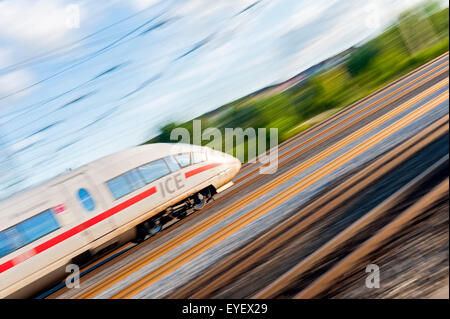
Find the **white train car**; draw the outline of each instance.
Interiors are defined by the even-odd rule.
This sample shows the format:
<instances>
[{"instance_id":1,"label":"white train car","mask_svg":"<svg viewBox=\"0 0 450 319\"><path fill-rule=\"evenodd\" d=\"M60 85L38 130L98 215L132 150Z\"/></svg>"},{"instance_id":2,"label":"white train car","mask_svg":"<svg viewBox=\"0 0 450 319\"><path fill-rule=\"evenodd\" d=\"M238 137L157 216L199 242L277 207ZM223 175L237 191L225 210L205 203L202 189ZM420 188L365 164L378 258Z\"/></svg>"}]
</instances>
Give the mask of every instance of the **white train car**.
<instances>
[{"instance_id":1,"label":"white train car","mask_svg":"<svg viewBox=\"0 0 450 319\"><path fill-rule=\"evenodd\" d=\"M164 223L173 218L182 218L189 212L202 208L213 195L231 186L231 181L241 167L240 161L232 156L204 147L181 144L165 144L161 143L140 146L105 157L21 193L0 203L0 298L19 298L29 297L68 275L65 271L66 264L79 263L100 251L131 240L142 241L147 235L158 232Z\"/></svg>"}]
</instances>

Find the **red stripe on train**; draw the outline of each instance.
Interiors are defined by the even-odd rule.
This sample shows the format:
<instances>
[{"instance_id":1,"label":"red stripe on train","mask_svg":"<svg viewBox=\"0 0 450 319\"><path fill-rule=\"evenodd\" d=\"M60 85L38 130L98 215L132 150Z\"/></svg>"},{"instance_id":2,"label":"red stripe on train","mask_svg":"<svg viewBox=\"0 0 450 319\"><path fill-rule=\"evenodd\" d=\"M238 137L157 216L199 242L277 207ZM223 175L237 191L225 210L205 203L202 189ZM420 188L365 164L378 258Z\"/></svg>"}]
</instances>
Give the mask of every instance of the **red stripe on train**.
<instances>
[{"instance_id":1,"label":"red stripe on train","mask_svg":"<svg viewBox=\"0 0 450 319\"><path fill-rule=\"evenodd\" d=\"M69 238L94 225L117 213L152 195L157 191L155 186L117 205L94 217L51 239L2 264L0 264L0 273L1 273L30 258L56 245Z\"/></svg>"},{"instance_id":2,"label":"red stripe on train","mask_svg":"<svg viewBox=\"0 0 450 319\"><path fill-rule=\"evenodd\" d=\"M152 187L144 192L133 197L122 203L115 206L108 210L57 236L18 256L0 265L0 273L1 273L30 258L58 244L71 237L96 224L115 214L156 193L156 187ZM221 165L220 163L212 163L192 170L185 173L185 177L188 178L205 171Z\"/></svg>"},{"instance_id":3,"label":"red stripe on train","mask_svg":"<svg viewBox=\"0 0 450 319\"><path fill-rule=\"evenodd\" d=\"M185 177L188 178L205 171L218 166L222 164L218 163L212 163L214 164L209 164L195 169L187 172L185 173Z\"/></svg>"}]
</instances>

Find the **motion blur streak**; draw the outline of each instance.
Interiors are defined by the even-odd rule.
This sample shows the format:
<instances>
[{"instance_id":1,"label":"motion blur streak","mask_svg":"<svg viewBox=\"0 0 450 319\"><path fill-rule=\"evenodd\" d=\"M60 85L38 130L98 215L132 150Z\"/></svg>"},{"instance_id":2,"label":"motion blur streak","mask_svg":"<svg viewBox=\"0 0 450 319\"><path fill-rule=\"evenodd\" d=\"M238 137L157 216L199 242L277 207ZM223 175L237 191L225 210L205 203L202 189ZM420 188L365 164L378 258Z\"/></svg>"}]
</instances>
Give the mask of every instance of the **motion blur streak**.
<instances>
[{"instance_id":1,"label":"motion blur streak","mask_svg":"<svg viewBox=\"0 0 450 319\"><path fill-rule=\"evenodd\" d=\"M113 295L113 298L130 298L144 289L149 285L186 263L193 258L205 251L213 245L236 232L272 209L277 206L283 204L283 202L291 198L330 172L339 168L338 164L342 165L359 155L386 137L380 134L381 138L374 134L373 141L367 140L367 145L361 144L361 150L354 155L350 153L345 154L345 161L339 159L332 163L335 164L323 172L319 170L315 172L316 177L313 179L303 179L300 185L296 185L297 187L288 189L279 196L274 197L263 205L256 214L252 212L252 215L244 217L242 222L236 224L238 225L231 224L224 228L206 243L200 243L196 248L186 252L167 264L167 269L158 273L157 271L155 275L147 275L141 280L123 290L120 294ZM397 130L405 126L426 112L448 99L448 94L443 93L441 97L437 99L426 108L420 110L416 116L412 111L410 120L398 128L391 127L387 128L385 132L392 134Z\"/></svg>"},{"instance_id":2,"label":"motion blur streak","mask_svg":"<svg viewBox=\"0 0 450 319\"><path fill-rule=\"evenodd\" d=\"M436 122L416 136L409 140L359 172L341 184L307 206L272 230L237 252L224 260L220 264L201 276L194 282L187 285L173 294L171 298L205 298L213 296L214 292L228 284L240 275L249 270L256 261L267 257L272 252L277 250L285 243L292 242L297 234L299 234L332 210L338 207L355 196L365 187L403 161L425 145L434 140L444 132L449 130L444 126L448 121L448 115ZM435 131L439 127L440 133ZM260 292L259 296L263 296Z\"/></svg>"},{"instance_id":3,"label":"motion blur streak","mask_svg":"<svg viewBox=\"0 0 450 319\"><path fill-rule=\"evenodd\" d=\"M272 181L244 200L233 205L225 211L221 212L220 216L203 223L193 232L186 235L181 235L179 239L173 240L171 244L166 246L162 249L150 255L144 259L122 271L118 275L103 283L93 291L81 295L79 298L86 298L94 293L98 293L100 288L103 290L113 285L126 276L130 275L131 271L136 271L163 255L168 251L194 237L203 231L234 213L250 202L259 198L268 192L286 181L293 176L317 163L334 152L345 146L383 122L394 116L409 107L418 100L434 92L448 83L448 78L437 84L409 102L402 105L381 118L376 120L365 128L334 145L322 153L276 179ZM277 202L277 198L272 201Z\"/></svg>"},{"instance_id":4,"label":"motion blur streak","mask_svg":"<svg viewBox=\"0 0 450 319\"><path fill-rule=\"evenodd\" d=\"M422 97L422 99L443 87L447 89L442 93L430 103L426 104L426 107L420 108L413 112L401 121L405 123L404 126L419 117L425 113L429 110L431 110L444 102L448 101L448 94L447 90L448 83L448 79L444 78L433 87L420 94L416 97L414 97L409 101L399 106L395 109L390 112L390 116L382 116L379 120L375 120L373 124L372 123L367 127L376 127L376 122L382 123L383 119L385 121L395 115L400 113L406 108L417 103ZM125 280L126 277L131 274L130 270L136 272L143 267L148 264L155 261L160 255L161 251L159 249L156 254L153 253L149 255L150 259L147 258L134 264L136 265L128 268L130 269L124 272L123 269L115 275L112 276L110 280L108 280L97 286L93 286L93 290L88 291L88 293L79 295L78 298L84 298L98 294L105 289L107 289L115 285L119 288L122 284L120 282L121 280ZM132 286L124 291L130 291L130 294L135 294L138 292L135 288L138 286L138 282ZM196 233L199 233L204 230L204 226L209 224L209 222L205 223L202 223L197 226L200 227ZM188 240L192 238L195 234L189 233L188 237L184 239ZM393 135L394 131L386 128L386 131ZM363 134L354 134L353 138L357 138ZM242 200L243 205L248 203L248 199ZM116 295L115 297L126 297L130 295ZM174 260L173 265L180 266L180 264ZM274 201L276 205L280 204L275 197ZM181 233L179 238L183 238L186 234ZM345 145L344 140L337 143ZM179 244L179 240L172 241ZM164 249L173 249L169 246ZM386 136L381 135L381 138L386 138ZM267 187L263 187L262 190L267 189ZM222 215L217 219L222 219ZM108 296L106 295L101 295L98 296ZM436 70L440 70L437 67ZM414 115L415 112L418 115ZM405 122L409 117L409 120ZM303 182L307 182L304 179ZM211 242L215 244L215 241ZM357 152L356 156L359 154ZM207 247L202 245L202 247ZM163 253L167 253L166 251ZM141 261L145 261L144 263Z\"/></svg>"},{"instance_id":5,"label":"motion blur streak","mask_svg":"<svg viewBox=\"0 0 450 319\"><path fill-rule=\"evenodd\" d=\"M448 189L441 187L448 180L449 62L449 13L448 0L383 0L366 2L359 0L222 0L119 0L110 2L58 0L4 0L0 2L0 297L24 298L431 298L448 286ZM66 268L81 269L80 288L65 286ZM376 285L367 284L370 269L381 272Z\"/></svg>"}]
</instances>

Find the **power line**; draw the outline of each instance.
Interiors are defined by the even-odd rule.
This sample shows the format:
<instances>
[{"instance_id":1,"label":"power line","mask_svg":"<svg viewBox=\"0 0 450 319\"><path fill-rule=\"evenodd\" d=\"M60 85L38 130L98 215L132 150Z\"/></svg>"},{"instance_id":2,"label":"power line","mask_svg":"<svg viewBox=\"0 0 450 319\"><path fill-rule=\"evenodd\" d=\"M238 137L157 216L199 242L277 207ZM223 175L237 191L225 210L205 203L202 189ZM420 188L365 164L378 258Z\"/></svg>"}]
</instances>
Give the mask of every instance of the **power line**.
<instances>
[{"instance_id":1,"label":"power line","mask_svg":"<svg viewBox=\"0 0 450 319\"><path fill-rule=\"evenodd\" d=\"M25 91L42 83L58 76L59 75L64 73L92 59L103 53L108 51L113 48L117 45L119 45L119 42L138 30L143 27L154 21L158 17L156 17L149 20L130 31L128 33L116 40L99 50L93 53L87 55L82 58L81 57L81 61L75 63L47 77L40 80L20 89L10 93L1 97L0 96L0 101L1 101L15 95Z\"/></svg>"},{"instance_id":2,"label":"power line","mask_svg":"<svg viewBox=\"0 0 450 319\"><path fill-rule=\"evenodd\" d=\"M52 78L93 58L108 51L117 46L132 40L154 29L165 24L160 22L153 26L148 27L143 31L133 37L129 37L138 30L147 26L166 12L161 12L159 15L149 20L135 28L126 34L115 40L99 50L96 51L83 57L77 62L43 80L36 83L33 86L41 83ZM207 43L197 42L193 47L191 46L190 50L186 52L170 63L169 63L168 67L176 61L188 55ZM95 77L77 86L50 99L50 101L55 100L63 95L74 91L97 78ZM89 124L78 130L76 132L82 131L86 128L91 127L99 121L103 121L102 115L109 111L102 113L102 114ZM256 2L232 17L231 19L255 6L259 1ZM10 96L23 91L31 87L30 86L0 98L2 100ZM60 140L62 136L58 136L55 140L47 141L44 145ZM84 38L84 39L112 26L110 25ZM110 114L106 114L105 118L107 119L117 111L115 110ZM69 147L77 143L76 139L74 143L65 144ZM117 24L132 17L132 16L115 23ZM128 132L125 134L120 134L127 136L132 132ZM75 133L72 132L65 135L71 135ZM209 42L209 38L204 42ZM41 101L46 103L50 102L48 101ZM81 136L79 140L84 139ZM102 146L107 143L101 143ZM21 113L22 114L26 113L26 111ZM83 41L81 39L77 42ZM132 15L135 16L139 13ZM98 145L94 146L98 148ZM45 160L40 162L46 162Z\"/></svg>"},{"instance_id":3,"label":"power line","mask_svg":"<svg viewBox=\"0 0 450 319\"><path fill-rule=\"evenodd\" d=\"M96 31L85 36L80 39L51 50L49 50L36 56L25 59L21 61L5 67L0 68L0 74L8 73L27 66L33 63L43 63L42 59L53 53L69 49L76 45L105 31L115 26L131 19L143 13L156 6L157 5L153 5L143 9L135 13L113 23Z\"/></svg>"}]
</instances>

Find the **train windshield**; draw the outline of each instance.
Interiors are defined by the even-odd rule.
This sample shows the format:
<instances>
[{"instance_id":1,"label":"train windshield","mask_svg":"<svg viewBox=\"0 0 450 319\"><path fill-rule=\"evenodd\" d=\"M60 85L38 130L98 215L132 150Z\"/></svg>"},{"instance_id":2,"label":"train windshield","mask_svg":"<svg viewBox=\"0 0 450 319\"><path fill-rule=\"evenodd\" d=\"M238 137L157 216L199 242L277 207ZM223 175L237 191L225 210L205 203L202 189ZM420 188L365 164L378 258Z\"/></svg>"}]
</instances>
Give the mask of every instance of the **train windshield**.
<instances>
[{"instance_id":1,"label":"train windshield","mask_svg":"<svg viewBox=\"0 0 450 319\"><path fill-rule=\"evenodd\" d=\"M176 172L176 171L180 170L180 168L178 164L175 159L171 156L167 156L169 157L165 157L165 160L168 166L172 172Z\"/></svg>"},{"instance_id":2,"label":"train windshield","mask_svg":"<svg viewBox=\"0 0 450 319\"><path fill-rule=\"evenodd\" d=\"M201 163L202 162L206 161L206 153L204 152L194 152L193 155L193 164Z\"/></svg>"},{"instance_id":3,"label":"train windshield","mask_svg":"<svg viewBox=\"0 0 450 319\"><path fill-rule=\"evenodd\" d=\"M152 182L170 173L170 171L165 162L166 161L160 160L156 160L158 161L155 161L139 167L139 170L147 184Z\"/></svg>"},{"instance_id":4,"label":"train windshield","mask_svg":"<svg viewBox=\"0 0 450 319\"><path fill-rule=\"evenodd\" d=\"M185 167L190 165L191 164L190 153L182 153L184 154L175 155L175 157L181 167Z\"/></svg>"}]
</instances>

